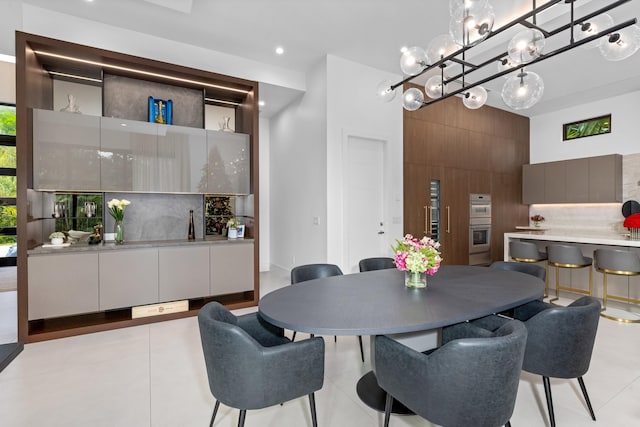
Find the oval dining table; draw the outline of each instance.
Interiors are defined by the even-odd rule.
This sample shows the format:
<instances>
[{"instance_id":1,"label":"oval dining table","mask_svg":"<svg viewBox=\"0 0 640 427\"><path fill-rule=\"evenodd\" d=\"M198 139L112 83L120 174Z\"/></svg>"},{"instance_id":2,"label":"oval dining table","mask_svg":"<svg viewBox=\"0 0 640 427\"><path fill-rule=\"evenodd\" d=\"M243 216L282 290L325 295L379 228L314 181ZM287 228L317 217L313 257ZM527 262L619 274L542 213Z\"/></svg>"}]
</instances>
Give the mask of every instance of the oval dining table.
<instances>
[{"instance_id":1,"label":"oval dining table","mask_svg":"<svg viewBox=\"0 0 640 427\"><path fill-rule=\"evenodd\" d=\"M544 282L533 276L517 272L478 266L442 266L434 276L427 276L427 288L407 288L404 284L404 272L394 269L377 270L316 279L281 288L262 297L259 303L259 313L266 320L276 326L300 332L322 335L375 335L396 334L434 330L458 323L505 311L536 299L541 299L544 294ZM357 388L358 394L363 401L374 409L383 410L385 393L378 388L374 373L370 372L361 378ZM401 404L393 412L407 413Z\"/></svg>"}]
</instances>

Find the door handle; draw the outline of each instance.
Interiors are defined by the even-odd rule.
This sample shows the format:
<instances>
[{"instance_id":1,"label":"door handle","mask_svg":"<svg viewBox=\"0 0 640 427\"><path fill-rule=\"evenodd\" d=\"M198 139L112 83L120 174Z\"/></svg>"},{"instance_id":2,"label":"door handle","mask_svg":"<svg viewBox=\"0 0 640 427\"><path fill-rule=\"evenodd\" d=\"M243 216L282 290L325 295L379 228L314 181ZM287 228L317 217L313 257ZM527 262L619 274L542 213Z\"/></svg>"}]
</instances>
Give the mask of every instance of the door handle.
<instances>
[{"instance_id":1,"label":"door handle","mask_svg":"<svg viewBox=\"0 0 640 427\"><path fill-rule=\"evenodd\" d=\"M446 232L449 233L450 233L450 206L446 206L447 214L447 227Z\"/></svg>"},{"instance_id":2,"label":"door handle","mask_svg":"<svg viewBox=\"0 0 640 427\"><path fill-rule=\"evenodd\" d=\"M425 228L424 233L426 236L430 236L429 229L430 231L429 222L430 224L429 217L430 210L428 206L424 206L425 214Z\"/></svg>"},{"instance_id":3,"label":"door handle","mask_svg":"<svg viewBox=\"0 0 640 427\"><path fill-rule=\"evenodd\" d=\"M382 231L378 231L378 233L376 234L381 235L385 233L386 232Z\"/></svg>"}]
</instances>

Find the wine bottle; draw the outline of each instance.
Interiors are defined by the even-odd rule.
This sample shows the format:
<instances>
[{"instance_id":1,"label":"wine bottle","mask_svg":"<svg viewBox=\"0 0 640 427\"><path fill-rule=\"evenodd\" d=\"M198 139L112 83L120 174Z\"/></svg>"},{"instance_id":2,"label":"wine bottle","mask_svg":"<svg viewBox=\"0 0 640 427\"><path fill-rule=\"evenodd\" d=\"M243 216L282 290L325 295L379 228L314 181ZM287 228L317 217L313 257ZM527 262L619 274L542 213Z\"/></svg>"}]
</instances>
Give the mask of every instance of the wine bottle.
<instances>
[{"instance_id":1,"label":"wine bottle","mask_svg":"<svg viewBox=\"0 0 640 427\"><path fill-rule=\"evenodd\" d=\"M188 240L195 240L195 231L193 215L193 210L190 210L189 212L190 214L188 232Z\"/></svg>"}]
</instances>

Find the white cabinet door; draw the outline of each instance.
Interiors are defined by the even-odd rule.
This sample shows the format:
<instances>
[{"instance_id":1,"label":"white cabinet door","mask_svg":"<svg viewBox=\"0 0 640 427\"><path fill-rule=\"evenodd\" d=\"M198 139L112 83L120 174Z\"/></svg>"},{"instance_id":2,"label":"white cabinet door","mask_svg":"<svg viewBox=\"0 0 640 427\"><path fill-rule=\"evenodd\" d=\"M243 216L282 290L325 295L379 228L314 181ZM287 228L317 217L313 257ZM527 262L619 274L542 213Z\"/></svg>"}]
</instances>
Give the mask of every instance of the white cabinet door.
<instances>
[{"instance_id":1,"label":"white cabinet door","mask_svg":"<svg viewBox=\"0 0 640 427\"><path fill-rule=\"evenodd\" d=\"M204 246L184 247L159 248L159 298L161 302L204 297L209 295L209 246Z\"/></svg>"},{"instance_id":2,"label":"white cabinet door","mask_svg":"<svg viewBox=\"0 0 640 427\"><path fill-rule=\"evenodd\" d=\"M210 295L222 295L254 290L254 246L252 242L229 242L225 244L215 244L210 246L211 289L210 290Z\"/></svg>"},{"instance_id":3,"label":"white cabinet door","mask_svg":"<svg viewBox=\"0 0 640 427\"><path fill-rule=\"evenodd\" d=\"M158 157L157 161L158 171L158 183L159 191L167 192L207 193L207 149L206 132L202 129L177 126L158 125Z\"/></svg>"},{"instance_id":4,"label":"white cabinet door","mask_svg":"<svg viewBox=\"0 0 640 427\"><path fill-rule=\"evenodd\" d=\"M250 194L250 136L245 134L217 131L207 131L208 165L208 175L207 192L213 194Z\"/></svg>"},{"instance_id":5,"label":"white cabinet door","mask_svg":"<svg viewBox=\"0 0 640 427\"><path fill-rule=\"evenodd\" d=\"M155 303L159 302L158 295L158 248L149 249L122 249L100 252L99 257L100 310L106 310Z\"/></svg>"},{"instance_id":6,"label":"white cabinet door","mask_svg":"<svg viewBox=\"0 0 640 427\"><path fill-rule=\"evenodd\" d=\"M42 190L93 191L100 191L100 117L79 114L33 109L33 189Z\"/></svg>"},{"instance_id":7,"label":"white cabinet door","mask_svg":"<svg viewBox=\"0 0 640 427\"><path fill-rule=\"evenodd\" d=\"M113 118L102 117L101 122L101 149L102 153L101 164L101 187L103 191L158 191L158 124Z\"/></svg>"},{"instance_id":8,"label":"white cabinet door","mask_svg":"<svg viewBox=\"0 0 640 427\"><path fill-rule=\"evenodd\" d=\"M99 311L98 260L98 253L87 254L33 255L28 257L28 299L29 297L28 316L29 320L50 318Z\"/></svg>"}]
</instances>

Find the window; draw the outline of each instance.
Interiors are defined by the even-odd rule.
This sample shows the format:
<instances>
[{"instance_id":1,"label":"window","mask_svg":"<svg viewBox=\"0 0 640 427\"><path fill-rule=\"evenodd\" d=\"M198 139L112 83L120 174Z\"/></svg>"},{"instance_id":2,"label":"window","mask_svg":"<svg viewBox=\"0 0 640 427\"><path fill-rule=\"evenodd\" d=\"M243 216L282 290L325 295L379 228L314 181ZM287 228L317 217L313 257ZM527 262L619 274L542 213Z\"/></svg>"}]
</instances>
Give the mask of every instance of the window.
<instances>
[{"instance_id":1,"label":"window","mask_svg":"<svg viewBox=\"0 0 640 427\"><path fill-rule=\"evenodd\" d=\"M16 109L14 104L0 104L0 266L16 266L17 243L16 236L16 221L17 215L16 202Z\"/></svg>"}]
</instances>

